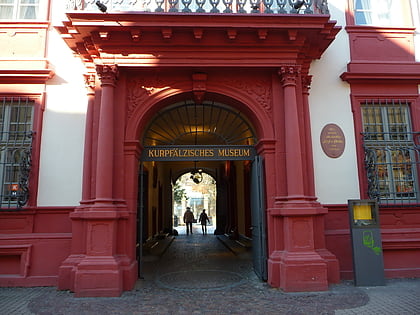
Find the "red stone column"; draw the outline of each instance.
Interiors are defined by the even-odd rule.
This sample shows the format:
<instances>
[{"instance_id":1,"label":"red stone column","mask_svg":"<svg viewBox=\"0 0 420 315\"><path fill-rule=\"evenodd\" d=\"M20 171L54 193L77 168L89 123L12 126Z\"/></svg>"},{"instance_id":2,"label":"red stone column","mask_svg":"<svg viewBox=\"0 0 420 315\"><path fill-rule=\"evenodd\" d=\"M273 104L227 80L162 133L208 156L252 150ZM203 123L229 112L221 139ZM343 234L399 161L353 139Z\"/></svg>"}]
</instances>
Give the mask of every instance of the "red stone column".
<instances>
[{"instance_id":1,"label":"red stone column","mask_svg":"<svg viewBox=\"0 0 420 315\"><path fill-rule=\"evenodd\" d=\"M85 85L86 85L88 101L87 106L85 132L83 170L82 193L82 199L80 202L80 206L76 208L75 212L71 214L72 218L72 241L71 252L69 256L60 266L58 274L58 289L74 291L75 285L74 280L76 267L83 260L85 251L86 240L80 235L83 235L85 227L83 222L77 219L76 213L82 213L85 209L85 205L86 205L92 202L92 196L94 193L94 188L92 191L92 160L93 116L95 97L96 74L90 73L85 75Z\"/></svg>"},{"instance_id":2,"label":"red stone column","mask_svg":"<svg viewBox=\"0 0 420 315\"><path fill-rule=\"evenodd\" d=\"M85 80L87 89L88 103L86 117L85 137L84 150L83 174L82 193L82 199L81 203L85 203L92 199L92 187L91 183L92 173L92 152L93 124L93 116L95 95L96 75L94 74L85 74Z\"/></svg>"},{"instance_id":3,"label":"red stone column","mask_svg":"<svg viewBox=\"0 0 420 315\"><path fill-rule=\"evenodd\" d=\"M303 108L304 115L305 137L307 144L305 145L306 149L306 156L307 156L305 168L305 173L307 177L306 183L307 185L307 195L311 196L315 196L315 184L313 168L313 154L311 142L311 128L310 121L309 98L309 91L313 76L307 75L302 77ZM325 215L319 215L314 217L314 244L316 252L324 259L327 264L328 282L331 283L339 283L340 279L339 263L337 258L330 251L326 249L325 230Z\"/></svg>"},{"instance_id":4,"label":"red stone column","mask_svg":"<svg viewBox=\"0 0 420 315\"><path fill-rule=\"evenodd\" d=\"M112 187L113 183L112 179L113 173L114 122L114 91L117 78L118 70L116 66L97 66L98 75L100 76L102 90L101 95L101 103L98 134L98 149L96 169L97 178L96 185L96 202L108 202L112 200L113 194Z\"/></svg>"},{"instance_id":5,"label":"red stone column","mask_svg":"<svg viewBox=\"0 0 420 315\"><path fill-rule=\"evenodd\" d=\"M305 175L305 163L304 158L307 154L305 145L307 141L303 121L298 115L302 113L303 99L296 94L301 90L301 82L300 67L296 65L284 65L279 72L283 93L284 123L285 169L286 177L287 195L277 197L273 208L269 209L269 220L275 221L278 226L273 228L282 233L282 244L278 243L276 247L270 254L268 264L269 277L268 281L271 285L279 287L286 291L319 291L328 289L327 272L327 264L315 249L315 233L321 232L315 228L316 216L326 213L325 209L317 202L315 197L307 195L307 181L311 178ZM282 152L277 152L279 159ZM281 170L277 169L278 177Z\"/></svg>"},{"instance_id":6,"label":"red stone column","mask_svg":"<svg viewBox=\"0 0 420 315\"><path fill-rule=\"evenodd\" d=\"M315 184L313 166L312 136L311 135L310 113L309 106L309 91L312 80L312 76L308 75L302 75L302 100L303 106L302 110L303 112L303 124L304 128L302 128L304 132L303 139L305 141L303 145L306 151L306 158L304 162L304 172L306 176L307 180L305 182L306 186L305 187L306 194L310 196L315 196Z\"/></svg>"},{"instance_id":7,"label":"red stone column","mask_svg":"<svg viewBox=\"0 0 420 315\"><path fill-rule=\"evenodd\" d=\"M298 79L300 74L300 70L298 66L285 66L280 69L284 96L285 127L284 127L286 154L286 174L287 180L288 198L302 198L305 194L304 189L301 138L301 132L303 135L299 121L296 94L296 82Z\"/></svg>"},{"instance_id":8,"label":"red stone column","mask_svg":"<svg viewBox=\"0 0 420 315\"><path fill-rule=\"evenodd\" d=\"M83 200L81 204L71 215L73 225L72 254L60 268L59 289L70 289L75 292L75 296L120 296L124 287L124 273L132 274L136 264L131 264L132 259L127 256L125 252L117 252L117 246L118 228L125 225L121 221L127 221L129 217L126 206L121 200L116 200L113 195L114 180L113 176L116 166L114 160L114 91L118 74L116 66L98 66L96 70L101 82L100 106L99 111L97 143L92 133L92 140L88 140L92 148L96 147L96 151L92 149L91 154L95 154L96 162L86 166L92 170L85 172L84 176L94 175L95 180L92 186L84 179L84 190L88 185L94 192L88 190L83 193L84 197L89 198L93 196L93 200ZM126 279L134 277L132 276L125 276ZM87 161L91 161L87 156Z\"/></svg>"}]
</instances>

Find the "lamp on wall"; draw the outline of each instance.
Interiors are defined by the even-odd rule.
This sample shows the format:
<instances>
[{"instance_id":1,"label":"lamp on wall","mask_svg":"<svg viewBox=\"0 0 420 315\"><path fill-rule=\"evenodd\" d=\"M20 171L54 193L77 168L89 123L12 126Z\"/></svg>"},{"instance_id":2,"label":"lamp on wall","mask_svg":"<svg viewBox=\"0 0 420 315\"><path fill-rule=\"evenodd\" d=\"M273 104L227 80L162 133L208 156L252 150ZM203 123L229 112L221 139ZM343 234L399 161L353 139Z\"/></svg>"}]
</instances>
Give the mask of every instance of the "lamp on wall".
<instances>
[{"instance_id":1,"label":"lamp on wall","mask_svg":"<svg viewBox=\"0 0 420 315\"><path fill-rule=\"evenodd\" d=\"M299 10L303 5L304 3L305 5L305 1L303 0L299 0L295 2L293 6L293 7L295 10Z\"/></svg>"},{"instance_id":2,"label":"lamp on wall","mask_svg":"<svg viewBox=\"0 0 420 315\"><path fill-rule=\"evenodd\" d=\"M101 12L106 13L107 9L107 6L100 2L101 1L96 1L96 3L95 3L98 8Z\"/></svg>"}]
</instances>

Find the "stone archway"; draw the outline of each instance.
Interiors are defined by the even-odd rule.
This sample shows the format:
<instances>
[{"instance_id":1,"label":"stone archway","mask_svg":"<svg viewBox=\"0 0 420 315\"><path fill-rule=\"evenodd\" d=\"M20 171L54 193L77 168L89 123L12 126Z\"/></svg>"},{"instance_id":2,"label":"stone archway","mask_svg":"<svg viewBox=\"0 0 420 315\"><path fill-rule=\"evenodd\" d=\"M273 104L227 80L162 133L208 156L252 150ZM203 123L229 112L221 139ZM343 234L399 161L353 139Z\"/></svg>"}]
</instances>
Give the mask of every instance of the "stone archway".
<instances>
[{"instance_id":1,"label":"stone archway","mask_svg":"<svg viewBox=\"0 0 420 315\"><path fill-rule=\"evenodd\" d=\"M185 99L186 94L198 103L210 95L214 101L232 100L232 106L241 109L255 127L259 140L255 147L265 161L268 234L268 281L271 285L289 291L326 290L329 282L338 281L338 262L325 248L323 218L326 211L316 200L314 189L308 96L310 83L309 68L312 61L320 57L333 40L339 30L327 15L300 16L294 15L213 15L211 20L203 21L201 14L175 15L117 13L101 14L83 14L74 12L67 14L68 21L58 28L69 46L82 56L93 76L97 75L95 94L90 97L85 150L83 200L71 217L73 224L72 252L59 269L59 288L75 290L77 296L119 296L122 291L131 289L136 281L135 238L136 175L142 147L139 140L145 127L155 112L178 99Z\"/></svg>"},{"instance_id":2,"label":"stone archway","mask_svg":"<svg viewBox=\"0 0 420 315\"><path fill-rule=\"evenodd\" d=\"M308 105L308 77L302 75L298 66L285 65L273 76L273 71L263 72L261 79L255 76L255 71L251 71L247 74L242 73L236 80L231 76L230 82L237 82L242 77L242 89L215 81L225 74L221 72L208 81L200 82L200 94L213 95L218 99L225 97L231 98L236 105L249 114L249 119L255 123L260 137L256 146L259 154L264 157L266 169L266 184L268 247L269 258L268 263L268 282L273 286L282 288L286 291L327 290L329 282L339 282L337 259L325 248L323 218L326 211L316 200L314 194L312 161L310 155L311 150ZM195 91L188 91L187 86L195 86L193 75L191 82L180 80L170 88L159 90L149 86L150 91L144 101L148 105L133 111L136 123L135 128L131 127L134 135L141 134L139 127L153 117L146 112L152 108L151 103L155 101L157 110L161 107L158 101L165 103L170 97L166 99L172 89L193 95ZM255 87L255 82L259 83L259 93L250 93ZM163 86L169 86L162 77L158 82ZM171 97L176 98L178 94L174 93ZM307 274L307 279L301 276ZM237 100L248 100L243 102Z\"/></svg>"},{"instance_id":3,"label":"stone archway","mask_svg":"<svg viewBox=\"0 0 420 315\"><path fill-rule=\"evenodd\" d=\"M290 291L326 290L329 282L338 282L338 261L325 247L323 217L326 211L316 200L312 177L310 129L309 124L307 77L301 75L299 66L285 65L277 73L270 70L252 70L228 75L222 71L209 70L208 81L187 72L174 74L171 70L159 72L160 77L152 80L140 71L136 73L120 71L115 67L97 67L101 80L101 110L99 115L92 115L93 131L90 145L95 149L87 159L90 168L84 176L92 176L91 184L88 188L91 199L83 200L79 208L72 214L73 226L73 241L75 250L60 267L60 288L74 290L78 296L114 296L132 288L137 278L136 241L137 176L142 147L140 138L152 116L164 107L181 99L205 97L219 101L228 100L232 107L244 112L254 127L259 138L255 149L264 159L266 174L266 209L268 244L268 284ZM113 103L126 94L128 104L126 113L121 112ZM136 76L147 77L146 81L134 80Z\"/></svg>"}]
</instances>

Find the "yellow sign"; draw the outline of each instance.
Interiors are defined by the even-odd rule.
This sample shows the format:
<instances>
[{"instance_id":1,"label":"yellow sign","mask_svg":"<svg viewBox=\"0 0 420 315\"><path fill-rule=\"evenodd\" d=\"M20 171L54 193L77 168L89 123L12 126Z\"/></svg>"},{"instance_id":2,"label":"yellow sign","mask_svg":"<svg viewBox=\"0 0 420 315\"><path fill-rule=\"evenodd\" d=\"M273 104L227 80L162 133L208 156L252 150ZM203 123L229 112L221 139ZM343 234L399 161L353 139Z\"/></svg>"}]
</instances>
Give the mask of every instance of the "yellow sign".
<instances>
[{"instance_id":1,"label":"yellow sign","mask_svg":"<svg viewBox=\"0 0 420 315\"><path fill-rule=\"evenodd\" d=\"M255 156L255 148L252 146L152 146L148 147L145 147L142 156L142 161L174 161L191 160L195 161L202 160L252 160Z\"/></svg>"},{"instance_id":2,"label":"yellow sign","mask_svg":"<svg viewBox=\"0 0 420 315\"><path fill-rule=\"evenodd\" d=\"M364 205L354 205L353 208L354 216L354 220L372 220L372 209L371 205L366 205L362 204Z\"/></svg>"}]
</instances>

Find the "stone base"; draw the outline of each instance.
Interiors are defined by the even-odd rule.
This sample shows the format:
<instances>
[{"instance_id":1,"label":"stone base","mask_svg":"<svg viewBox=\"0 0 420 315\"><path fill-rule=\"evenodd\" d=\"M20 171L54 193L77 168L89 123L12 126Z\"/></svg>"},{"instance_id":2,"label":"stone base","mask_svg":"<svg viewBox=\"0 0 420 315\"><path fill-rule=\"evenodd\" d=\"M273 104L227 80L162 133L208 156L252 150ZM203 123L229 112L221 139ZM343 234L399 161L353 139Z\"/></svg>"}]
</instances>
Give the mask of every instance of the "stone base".
<instances>
[{"instance_id":1,"label":"stone base","mask_svg":"<svg viewBox=\"0 0 420 315\"><path fill-rule=\"evenodd\" d=\"M117 297L121 295L123 291L123 279L119 264L113 256L87 256L77 267L74 278L75 282L74 287L75 297Z\"/></svg>"},{"instance_id":2,"label":"stone base","mask_svg":"<svg viewBox=\"0 0 420 315\"><path fill-rule=\"evenodd\" d=\"M338 259L331 252L326 249L317 249L316 252L323 258L327 265L328 277L328 283L340 283L340 271Z\"/></svg>"},{"instance_id":3,"label":"stone base","mask_svg":"<svg viewBox=\"0 0 420 315\"><path fill-rule=\"evenodd\" d=\"M275 287L278 287L287 292L328 291L328 267L326 262L315 252L287 252L283 252L282 256L279 261L270 259L268 264L270 279L269 284Z\"/></svg>"},{"instance_id":4,"label":"stone base","mask_svg":"<svg viewBox=\"0 0 420 315\"><path fill-rule=\"evenodd\" d=\"M59 268L58 277L58 289L61 290L67 290L74 291L74 283L75 273L77 269L77 265L82 261L85 256L83 255L70 255L62 264Z\"/></svg>"}]
</instances>

